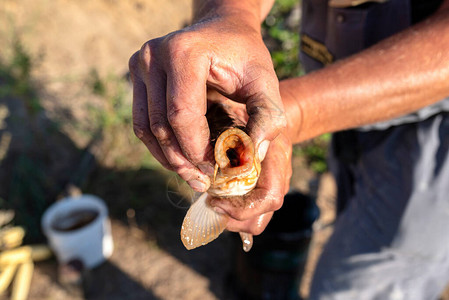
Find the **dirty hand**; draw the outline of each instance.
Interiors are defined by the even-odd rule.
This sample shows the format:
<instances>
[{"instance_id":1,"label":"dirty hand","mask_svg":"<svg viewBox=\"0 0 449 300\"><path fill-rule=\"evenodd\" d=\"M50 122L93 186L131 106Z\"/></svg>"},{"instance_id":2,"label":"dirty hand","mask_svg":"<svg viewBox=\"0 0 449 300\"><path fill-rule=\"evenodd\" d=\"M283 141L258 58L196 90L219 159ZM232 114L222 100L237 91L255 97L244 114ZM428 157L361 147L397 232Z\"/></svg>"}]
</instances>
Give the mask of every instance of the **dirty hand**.
<instances>
[{"instance_id":1,"label":"dirty hand","mask_svg":"<svg viewBox=\"0 0 449 300\"><path fill-rule=\"evenodd\" d=\"M268 51L263 43L260 32L260 19L255 22L248 12L219 10L187 28L147 42L131 58L129 63L133 87L133 121L135 134L140 138L159 162L165 167L176 172L196 190L202 192L207 190L210 184L209 175L213 174L213 151L209 139L209 129L205 115L207 108L207 91L212 89L238 102L245 103L249 118L247 129L255 144L256 150L264 154L269 146L269 142L276 138L286 123L277 80Z\"/></svg>"}]
</instances>

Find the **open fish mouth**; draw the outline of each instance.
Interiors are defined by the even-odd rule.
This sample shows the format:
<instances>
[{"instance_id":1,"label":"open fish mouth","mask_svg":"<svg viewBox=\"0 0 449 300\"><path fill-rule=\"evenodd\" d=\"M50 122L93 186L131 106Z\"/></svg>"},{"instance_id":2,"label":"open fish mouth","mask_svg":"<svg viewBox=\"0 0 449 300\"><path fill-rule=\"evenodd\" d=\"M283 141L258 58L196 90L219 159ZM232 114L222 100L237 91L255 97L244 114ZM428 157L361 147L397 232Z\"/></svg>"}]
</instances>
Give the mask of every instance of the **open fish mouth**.
<instances>
[{"instance_id":1,"label":"open fish mouth","mask_svg":"<svg viewBox=\"0 0 449 300\"><path fill-rule=\"evenodd\" d=\"M259 159L255 155L254 145L250 137L242 130L238 128L230 128L220 134L216 141L214 149L214 153L216 164L211 186L207 192L202 194L192 205L185 216L181 229L181 239L185 247L189 250L206 244L217 238L226 228L229 217L225 214L216 212L208 203L208 196L223 197L240 196L246 194L255 187L260 174L261 167ZM247 233L240 233L243 243L243 249L248 252L252 245L252 236Z\"/></svg>"},{"instance_id":2,"label":"open fish mouth","mask_svg":"<svg viewBox=\"0 0 449 300\"><path fill-rule=\"evenodd\" d=\"M259 177L260 171L260 163L255 156L254 146L252 140L243 130L236 128L231 128L222 133L218 138L215 145L214 152L216 162L214 176L211 186L208 192L211 195L219 197L238 196L246 194L254 188Z\"/></svg>"}]
</instances>

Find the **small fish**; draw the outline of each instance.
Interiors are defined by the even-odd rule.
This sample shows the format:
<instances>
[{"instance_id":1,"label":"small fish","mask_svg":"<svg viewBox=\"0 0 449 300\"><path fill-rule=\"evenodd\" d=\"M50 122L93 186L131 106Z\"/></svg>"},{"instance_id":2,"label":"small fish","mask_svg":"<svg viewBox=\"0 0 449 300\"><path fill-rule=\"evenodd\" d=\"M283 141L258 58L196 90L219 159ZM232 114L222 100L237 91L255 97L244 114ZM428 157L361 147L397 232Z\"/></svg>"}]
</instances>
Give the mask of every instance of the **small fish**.
<instances>
[{"instance_id":1,"label":"small fish","mask_svg":"<svg viewBox=\"0 0 449 300\"><path fill-rule=\"evenodd\" d=\"M234 196L240 196L245 194L252 190L255 186L259 177L261 167L260 163L256 157L253 143L250 137L242 130L238 128L230 128L222 133L218 138L215 144L214 153L216 163L213 181L208 193L213 196L221 197Z\"/></svg>"},{"instance_id":2,"label":"small fish","mask_svg":"<svg viewBox=\"0 0 449 300\"><path fill-rule=\"evenodd\" d=\"M215 143L214 152L216 164L211 186L207 192L202 194L192 205L185 216L181 229L181 239L185 247L190 250L208 243L215 239L223 232L227 225L229 219L228 215L216 212L208 203L209 196L220 197L240 196L245 194L252 190L255 186L259 177L261 169L261 164L255 153L254 145L250 137L242 130L238 128L230 128L220 134ZM251 249L252 243L252 235L247 233L240 233L243 244L243 249L247 252Z\"/></svg>"}]
</instances>

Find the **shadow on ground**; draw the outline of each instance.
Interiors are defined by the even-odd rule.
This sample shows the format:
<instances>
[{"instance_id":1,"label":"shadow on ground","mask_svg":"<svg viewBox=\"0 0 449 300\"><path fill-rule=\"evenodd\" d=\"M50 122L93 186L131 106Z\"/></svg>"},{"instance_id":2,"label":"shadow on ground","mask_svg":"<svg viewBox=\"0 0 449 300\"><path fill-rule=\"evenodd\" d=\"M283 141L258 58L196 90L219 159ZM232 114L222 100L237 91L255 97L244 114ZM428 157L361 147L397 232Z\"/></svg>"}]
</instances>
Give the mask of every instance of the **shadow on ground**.
<instances>
[{"instance_id":1,"label":"shadow on ground","mask_svg":"<svg viewBox=\"0 0 449 300\"><path fill-rule=\"evenodd\" d=\"M177 177L158 168L115 169L102 167L98 162L90 144L86 149L79 149L73 141L60 130L60 125L49 118L45 109L40 106L37 96L32 90L17 93L10 87L16 83L7 80L15 79L4 73L0 78L0 138L0 210L11 209L15 211L14 224L24 226L27 231L25 243L34 243L46 241L40 229L40 218L47 207L65 194L69 185L78 185L84 193L94 194L105 200L109 208L114 230L119 232L115 237L116 249L112 260L92 271L92 289L86 295L87 299L152 299L181 297L185 294L194 296L195 283L199 282L203 289L211 291L204 299L222 298L223 281L229 268L229 254L226 234L217 242L189 253L182 245L179 235L180 226L188 206L188 197L177 191ZM56 261L37 264L29 299L52 298L79 299L74 295L65 292L57 282ZM70 115L67 111L67 122L70 122Z\"/></svg>"},{"instance_id":2,"label":"shadow on ground","mask_svg":"<svg viewBox=\"0 0 449 300\"><path fill-rule=\"evenodd\" d=\"M40 289L32 288L32 293L30 298L35 299L55 298L59 295L64 295L64 297L83 299L129 299L146 299L153 300L160 299L153 294L151 290L147 289L111 262L107 261L100 266L90 271L85 280L84 289L76 287L64 287L55 281L58 276L57 262L53 260L52 261L42 262L37 264L37 274L40 278L36 280L32 283L41 285ZM49 294L43 289L46 287L53 291L53 294ZM45 282L41 277L48 279Z\"/></svg>"}]
</instances>

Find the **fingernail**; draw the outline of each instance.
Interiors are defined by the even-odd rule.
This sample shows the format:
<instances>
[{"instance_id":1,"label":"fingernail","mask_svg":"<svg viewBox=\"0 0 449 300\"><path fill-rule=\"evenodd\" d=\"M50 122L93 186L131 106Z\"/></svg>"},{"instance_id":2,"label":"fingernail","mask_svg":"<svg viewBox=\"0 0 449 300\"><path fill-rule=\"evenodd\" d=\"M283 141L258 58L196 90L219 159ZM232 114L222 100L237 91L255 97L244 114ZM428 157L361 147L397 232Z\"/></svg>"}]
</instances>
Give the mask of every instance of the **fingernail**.
<instances>
[{"instance_id":1,"label":"fingernail","mask_svg":"<svg viewBox=\"0 0 449 300\"><path fill-rule=\"evenodd\" d=\"M263 140L259 145L258 152L258 156L260 161L263 161L266 155L270 142L267 140Z\"/></svg>"},{"instance_id":2,"label":"fingernail","mask_svg":"<svg viewBox=\"0 0 449 300\"><path fill-rule=\"evenodd\" d=\"M198 168L205 174L209 176L212 176L214 173L214 166L213 166L210 164L200 164L202 165L198 165Z\"/></svg>"},{"instance_id":3,"label":"fingernail","mask_svg":"<svg viewBox=\"0 0 449 300\"><path fill-rule=\"evenodd\" d=\"M245 252L249 252L251 250L253 243L253 238L252 234L243 232L241 232L239 233L243 244L243 249Z\"/></svg>"},{"instance_id":4,"label":"fingernail","mask_svg":"<svg viewBox=\"0 0 449 300\"><path fill-rule=\"evenodd\" d=\"M196 191L201 192L205 192L206 190L206 184L198 180L191 180L187 183Z\"/></svg>"}]
</instances>

